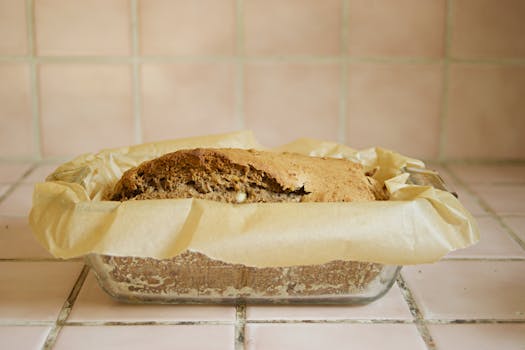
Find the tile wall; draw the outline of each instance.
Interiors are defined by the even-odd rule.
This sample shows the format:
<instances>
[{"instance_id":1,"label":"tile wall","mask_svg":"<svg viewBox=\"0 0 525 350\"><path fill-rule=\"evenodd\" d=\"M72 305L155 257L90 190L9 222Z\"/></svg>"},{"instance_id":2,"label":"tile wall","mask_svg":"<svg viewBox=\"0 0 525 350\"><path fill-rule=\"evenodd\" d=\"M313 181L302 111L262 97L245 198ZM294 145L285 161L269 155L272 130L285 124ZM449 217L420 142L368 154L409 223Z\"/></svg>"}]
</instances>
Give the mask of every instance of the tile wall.
<instances>
[{"instance_id":1,"label":"tile wall","mask_svg":"<svg viewBox=\"0 0 525 350\"><path fill-rule=\"evenodd\" d=\"M179 137L252 128L263 145L274 146L302 136L339 141L359 148L378 145L428 160L525 160L525 24L525 2L519 0L163 0L0 0L0 160L22 161L63 158L104 148Z\"/></svg>"}]
</instances>

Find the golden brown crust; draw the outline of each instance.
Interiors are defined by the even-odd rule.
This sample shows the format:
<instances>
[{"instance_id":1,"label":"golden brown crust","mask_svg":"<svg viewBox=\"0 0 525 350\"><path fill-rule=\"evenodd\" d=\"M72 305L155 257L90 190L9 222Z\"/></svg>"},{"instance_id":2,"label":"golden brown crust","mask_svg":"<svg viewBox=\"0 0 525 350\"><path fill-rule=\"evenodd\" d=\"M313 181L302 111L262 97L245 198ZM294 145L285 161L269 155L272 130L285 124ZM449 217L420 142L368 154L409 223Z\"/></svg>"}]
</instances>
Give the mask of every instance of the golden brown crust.
<instances>
[{"instance_id":1,"label":"golden brown crust","mask_svg":"<svg viewBox=\"0 0 525 350\"><path fill-rule=\"evenodd\" d=\"M230 202L235 202L234 198L240 193L248 196L244 202L297 201L310 202L359 201L375 200L374 194L360 164L342 159L311 157L292 153L277 153L257 150L200 148L202 149L183 150L167 154L142 164L126 172L116 186L112 196L112 200L195 197Z\"/></svg>"}]
</instances>

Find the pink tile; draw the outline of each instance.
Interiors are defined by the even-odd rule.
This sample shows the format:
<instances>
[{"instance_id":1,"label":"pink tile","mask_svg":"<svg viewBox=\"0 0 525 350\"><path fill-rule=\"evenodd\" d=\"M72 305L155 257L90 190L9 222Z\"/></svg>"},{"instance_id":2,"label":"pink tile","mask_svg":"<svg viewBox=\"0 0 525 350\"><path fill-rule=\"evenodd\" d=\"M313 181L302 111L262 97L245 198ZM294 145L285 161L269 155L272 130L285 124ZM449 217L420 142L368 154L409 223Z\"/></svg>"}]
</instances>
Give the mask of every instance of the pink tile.
<instances>
[{"instance_id":1,"label":"pink tile","mask_svg":"<svg viewBox=\"0 0 525 350\"><path fill-rule=\"evenodd\" d=\"M140 349L148 349L152 348L157 350L168 349L182 349L186 350L209 349L234 350L234 327L230 325L182 325L178 326L156 325L154 326L84 326L64 327L58 336L54 349L59 350L66 349L89 350L93 349L104 350L109 350L125 348L129 350Z\"/></svg>"},{"instance_id":2,"label":"pink tile","mask_svg":"<svg viewBox=\"0 0 525 350\"><path fill-rule=\"evenodd\" d=\"M32 197L34 186L27 184L19 184L0 204L0 215L9 216L28 216L32 205Z\"/></svg>"},{"instance_id":3,"label":"pink tile","mask_svg":"<svg viewBox=\"0 0 525 350\"><path fill-rule=\"evenodd\" d=\"M14 350L30 350L28 349L38 350L42 348L46 339L47 335L50 331L50 327L42 326L0 326L0 348Z\"/></svg>"},{"instance_id":4,"label":"pink tile","mask_svg":"<svg viewBox=\"0 0 525 350\"><path fill-rule=\"evenodd\" d=\"M27 53L27 44L26 15L25 2L17 0L0 0L0 54L5 55L23 55Z\"/></svg>"},{"instance_id":5,"label":"pink tile","mask_svg":"<svg viewBox=\"0 0 525 350\"><path fill-rule=\"evenodd\" d=\"M142 305L128 304L115 301L100 288L92 271L87 278L68 320L71 321L118 321L122 322L131 321L135 322L154 321L229 321L233 322L235 319L235 308L231 306L160 305Z\"/></svg>"},{"instance_id":6,"label":"pink tile","mask_svg":"<svg viewBox=\"0 0 525 350\"><path fill-rule=\"evenodd\" d=\"M228 63L178 63L176 64L144 64L142 68L143 115L142 124L145 141L152 141L225 132L236 129L234 88L235 76L235 70L233 65Z\"/></svg>"},{"instance_id":7,"label":"pink tile","mask_svg":"<svg viewBox=\"0 0 525 350\"><path fill-rule=\"evenodd\" d=\"M130 53L131 41L130 29L131 25L129 1L125 0L92 0L88 1L54 0L40 0L35 2L35 23L36 47L38 55L125 55Z\"/></svg>"},{"instance_id":8,"label":"pink tile","mask_svg":"<svg viewBox=\"0 0 525 350\"><path fill-rule=\"evenodd\" d=\"M390 291L380 299L369 304L360 306L347 306L343 305L325 306L247 306L247 320L327 320L350 319L401 319L405 320L412 319L409 309L402 296L398 286L394 285Z\"/></svg>"},{"instance_id":9,"label":"pink tile","mask_svg":"<svg viewBox=\"0 0 525 350\"><path fill-rule=\"evenodd\" d=\"M21 156L32 156L34 146L33 135L33 121L31 103L31 95L29 65L18 63L0 63L0 126L0 157Z\"/></svg>"},{"instance_id":10,"label":"pink tile","mask_svg":"<svg viewBox=\"0 0 525 350\"><path fill-rule=\"evenodd\" d=\"M131 83L131 70L129 66L118 64L107 65L99 64L45 64L40 67L41 109L42 143L44 155L48 156L69 155L98 151L102 148L130 145L134 139L134 123L132 110Z\"/></svg>"},{"instance_id":11,"label":"pink tile","mask_svg":"<svg viewBox=\"0 0 525 350\"><path fill-rule=\"evenodd\" d=\"M525 34L525 27L522 22L525 11L525 3L520 0L501 0L497 1L487 0L458 0L452 2L452 19L451 52L454 57L467 58L510 58L525 57L525 42L523 38Z\"/></svg>"},{"instance_id":12,"label":"pink tile","mask_svg":"<svg viewBox=\"0 0 525 350\"><path fill-rule=\"evenodd\" d=\"M525 261L443 261L433 264L404 267L402 273L426 319L525 319L525 301L523 297L525 290L525 280L522 275L525 268Z\"/></svg>"},{"instance_id":13,"label":"pink tile","mask_svg":"<svg viewBox=\"0 0 525 350\"><path fill-rule=\"evenodd\" d=\"M141 52L146 55L162 55L166 54L181 55L196 55L203 54L230 55L234 53L235 47L235 0L202 0L198 1L168 0L148 0L139 2L139 29Z\"/></svg>"},{"instance_id":14,"label":"pink tile","mask_svg":"<svg viewBox=\"0 0 525 350\"><path fill-rule=\"evenodd\" d=\"M246 0L244 4L245 51L248 55L331 55L340 53L342 6L342 2L337 0L326 0L322 1L312 0Z\"/></svg>"},{"instance_id":15,"label":"pink tile","mask_svg":"<svg viewBox=\"0 0 525 350\"><path fill-rule=\"evenodd\" d=\"M525 216L521 216L523 217L504 217L503 220L506 224L510 226L510 227L517 236L523 241L521 242L525 242Z\"/></svg>"},{"instance_id":16,"label":"pink tile","mask_svg":"<svg viewBox=\"0 0 525 350\"><path fill-rule=\"evenodd\" d=\"M411 56L442 57L444 47L446 2L442 0L425 1L411 0L398 0L394 2L386 0L376 0L372 4L366 0L350 0L349 5L349 34L348 43L350 55L365 56Z\"/></svg>"},{"instance_id":17,"label":"pink tile","mask_svg":"<svg viewBox=\"0 0 525 350\"><path fill-rule=\"evenodd\" d=\"M439 124L442 93L442 66L438 64L406 64L370 63L368 64L350 64L349 69L349 77L347 133L347 142L351 147L361 148L379 146L392 149L409 156L432 159L437 157L439 140Z\"/></svg>"},{"instance_id":18,"label":"pink tile","mask_svg":"<svg viewBox=\"0 0 525 350\"><path fill-rule=\"evenodd\" d=\"M315 349L357 349L392 350L401 349L405 350L414 349L422 350L426 347L415 326L410 324L316 324L301 323L297 324L248 324L246 328L246 350L255 349L259 350L272 349L302 350Z\"/></svg>"},{"instance_id":19,"label":"pink tile","mask_svg":"<svg viewBox=\"0 0 525 350\"><path fill-rule=\"evenodd\" d=\"M429 325L428 327L438 349L457 350L490 350L494 349L517 350L522 350L525 343L525 324L444 324L442 325Z\"/></svg>"},{"instance_id":20,"label":"pink tile","mask_svg":"<svg viewBox=\"0 0 525 350\"><path fill-rule=\"evenodd\" d=\"M55 321L58 314L76 281L82 268L82 263L66 262L0 262L0 321L10 321Z\"/></svg>"},{"instance_id":21,"label":"pink tile","mask_svg":"<svg viewBox=\"0 0 525 350\"><path fill-rule=\"evenodd\" d=\"M483 185L476 185L471 187L491 208L499 214L505 215L508 214L525 214L525 201L523 200L525 197L525 186L511 185L501 185L497 186Z\"/></svg>"},{"instance_id":22,"label":"pink tile","mask_svg":"<svg viewBox=\"0 0 525 350\"><path fill-rule=\"evenodd\" d=\"M496 220L490 217L481 217L477 219L480 230L480 241L475 245L468 248L455 251L449 254L448 257L475 258L485 257L488 258L525 258L525 252L510 236L501 226Z\"/></svg>"},{"instance_id":23,"label":"pink tile","mask_svg":"<svg viewBox=\"0 0 525 350\"><path fill-rule=\"evenodd\" d=\"M24 183L31 183L44 182L47 176L51 174L56 170L59 165L60 164L42 164L44 165L40 165L36 168L25 178L23 180Z\"/></svg>"},{"instance_id":24,"label":"pink tile","mask_svg":"<svg viewBox=\"0 0 525 350\"><path fill-rule=\"evenodd\" d=\"M444 145L444 156L449 159L523 159L525 152L525 141L522 130L525 130L525 103L522 92L525 88L525 66L519 65L457 64L451 64L450 71L448 108L445 127L446 141Z\"/></svg>"},{"instance_id":25,"label":"pink tile","mask_svg":"<svg viewBox=\"0 0 525 350\"><path fill-rule=\"evenodd\" d=\"M274 63L252 63L245 66L244 107L247 128L254 130L257 137L265 146L274 146L291 141L296 138L303 137L310 137L325 140L336 140L337 136L339 107L340 85L340 70L337 64Z\"/></svg>"},{"instance_id":26,"label":"pink tile","mask_svg":"<svg viewBox=\"0 0 525 350\"><path fill-rule=\"evenodd\" d=\"M501 184L514 183L525 184L525 165L517 164L494 165L484 164L452 164L448 166L452 171L466 183L473 184L483 183L486 184Z\"/></svg>"},{"instance_id":27,"label":"pink tile","mask_svg":"<svg viewBox=\"0 0 525 350\"><path fill-rule=\"evenodd\" d=\"M0 183L12 183L18 180L30 169L31 165L22 163L4 163L0 165Z\"/></svg>"},{"instance_id":28,"label":"pink tile","mask_svg":"<svg viewBox=\"0 0 525 350\"><path fill-rule=\"evenodd\" d=\"M28 219L25 217L6 217L0 216L0 259L7 259L34 258L53 258L39 243L33 235L29 226Z\"/></svg>"}]
</instances>

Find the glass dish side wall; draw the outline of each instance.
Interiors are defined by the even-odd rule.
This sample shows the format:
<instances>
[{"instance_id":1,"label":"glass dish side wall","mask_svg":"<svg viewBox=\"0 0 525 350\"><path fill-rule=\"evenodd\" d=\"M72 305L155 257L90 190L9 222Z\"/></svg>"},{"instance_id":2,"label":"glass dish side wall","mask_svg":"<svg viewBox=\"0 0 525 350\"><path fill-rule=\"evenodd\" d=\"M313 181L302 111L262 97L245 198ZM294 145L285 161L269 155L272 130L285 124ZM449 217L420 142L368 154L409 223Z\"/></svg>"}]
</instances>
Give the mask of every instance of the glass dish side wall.
<instances>
[{"instance_id":1,"label":"glass dish side wall","mask_svg":"<svg viewBox=\"0 0 525 350\"><path fill-rule=\"evenodd\" d=\"M86 257L86 261L93 269L102 288L110 295L120 301L142 303L227 303L232 304L240 302L278 304L316 303L335 304L359 304L371 302L386 293L394 282L400 267L369 263L335 261L320 265L273 268L258 268L235 264L229 264L207 258L201 254L188 252L171 259L163 259L120 257L93 254Z\"/></svg>"}]
</instances>

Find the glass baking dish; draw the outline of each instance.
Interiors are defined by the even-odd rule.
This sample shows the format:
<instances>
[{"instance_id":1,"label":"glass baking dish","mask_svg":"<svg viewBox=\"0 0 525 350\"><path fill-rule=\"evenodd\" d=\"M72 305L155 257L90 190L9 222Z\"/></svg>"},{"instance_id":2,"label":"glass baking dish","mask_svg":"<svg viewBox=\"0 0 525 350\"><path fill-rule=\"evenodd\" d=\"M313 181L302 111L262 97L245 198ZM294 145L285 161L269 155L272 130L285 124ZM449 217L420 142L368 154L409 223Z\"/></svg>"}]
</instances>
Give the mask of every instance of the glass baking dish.
<instances>
[{"instance_id":1,"label":"glass baking dish","mask_svg":"<svg viewBox=\"0 0 525 350\"><path fill-rule=\"evenodd\" d=\"M233 304L237 303L280 304L365 304L380 298L391 288L402 266L384 265L375 263L352 261L332 261L321 265L263 268L251 267L214 260L200 253L188 251L170 259L161 259L88 254L84 259L94 272L101 288L116 300L133 303L210 303ZM423 185L431 185L437 188L445 189L443 182L437 173L431 171L418 169L405 169L411 176L409 181Z\"/></svg>"}]
</instances>

